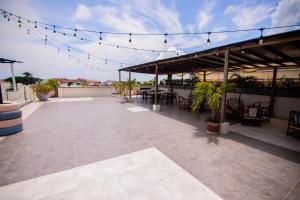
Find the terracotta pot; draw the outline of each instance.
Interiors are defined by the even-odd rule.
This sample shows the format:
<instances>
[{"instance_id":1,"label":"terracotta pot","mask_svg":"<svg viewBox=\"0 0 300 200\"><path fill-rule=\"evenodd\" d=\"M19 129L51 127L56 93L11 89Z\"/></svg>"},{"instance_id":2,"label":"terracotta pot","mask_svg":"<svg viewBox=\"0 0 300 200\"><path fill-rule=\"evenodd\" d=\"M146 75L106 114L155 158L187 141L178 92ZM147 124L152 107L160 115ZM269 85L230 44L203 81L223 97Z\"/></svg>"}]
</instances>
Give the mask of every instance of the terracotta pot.
<instances>
[{"instance_id":1,"label":"terracotta pot","mask_svg":"<svg viewBox=\"0 0 300 200\"><path fill-rule=\"evenodd\" d=\"M207 122L207 132L211 134L218 134L219 132L220 127L220 123L212 122Z\"/></svg>"},{"instance_id":2,"label":"terracotta pot","mask_svg":"<svg viewBox=\"0 0 300 200\"><path fill-rule=\"evenodd\" d=\"M37 98L41 101L47 101L49 97L49 93L37 93Z\"/></svg>"}]
</instances>

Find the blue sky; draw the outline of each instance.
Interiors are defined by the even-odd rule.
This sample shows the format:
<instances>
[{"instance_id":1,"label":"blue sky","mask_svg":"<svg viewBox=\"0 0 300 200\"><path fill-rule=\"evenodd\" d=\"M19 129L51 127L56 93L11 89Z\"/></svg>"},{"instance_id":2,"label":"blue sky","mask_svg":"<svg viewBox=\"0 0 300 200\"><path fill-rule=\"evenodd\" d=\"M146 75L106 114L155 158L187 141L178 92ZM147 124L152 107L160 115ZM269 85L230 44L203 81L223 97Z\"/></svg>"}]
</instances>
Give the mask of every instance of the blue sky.
<instances>
[{"instance_id":1,"label":"blue sky","mask_svg":"<svg viewBox=\"0 0 300 200\"><path fill-rule=\"evenodd\" d=\"M157 0L141 0L119 1L115 0L93 1L64 1L56 0L48 1L26 0L0 0L0 8L24 17L48 23L72 27L103 31L145 33L157 32L161 33L180 32L202 32L237 29L255 28L288 25L300 22L300 0L267 1L207 0L179 0L175 1ZM77 39L47 32L42 27L38 27L39 33L27 35L27 29L25 25L20 29L13 20L9 22L1 16L0 21L0 47L1 57L25 61L24 64L19 64L15 67L17 75L27 70L42 78L58 77L95 79L104 81L105 80L117 79L118 75L116 70L121 67L119 63L137 64L177 55L174 53L163 53L141 52L111 47L103 45L99 46L97 42L81 42L78 37L83 37L97 41L99 36L97 34L79 33ZM211 44L208 48L206 44L207 35L176 36L167 36L167 46L163 42L164 38L160 36L134 36L130 45L128 41L128 36L112 35L103 35L103 41L113 44L139 48L176 51L180 53L195 51L252 38L258 37L260 33L256 31L247 33L217 34L211 35ZM57 53L57 47L64 51L68 51L61 43L66 44L94 55L116 61L116 63L105 63L105 61L94 58L88 59L86 55L81 54L71 51L71 59L61 53ZM1 65L0 78L4 78L10 75L9 66ZM133 74L137 79L141 80L153 78L148 75ZM49 37L47 47L43 41L46 33ZM265 31L264 34L274 34L278 31ZM283 29L279 31L287 31L291 29ZM77 58L81 58L79 64Z\"/></svg>"}]
</instances>

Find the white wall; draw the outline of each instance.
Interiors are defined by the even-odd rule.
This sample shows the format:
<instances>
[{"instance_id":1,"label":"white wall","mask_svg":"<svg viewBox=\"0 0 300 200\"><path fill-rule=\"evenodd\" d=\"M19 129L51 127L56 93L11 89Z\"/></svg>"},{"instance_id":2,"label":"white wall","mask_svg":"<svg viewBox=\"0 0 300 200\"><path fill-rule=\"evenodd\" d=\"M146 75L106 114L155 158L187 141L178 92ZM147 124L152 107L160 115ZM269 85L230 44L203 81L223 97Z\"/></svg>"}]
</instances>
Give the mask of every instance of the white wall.
<instances>
[{"instance_id":1,"label":"white wall","mask_svg":"<svg viewBox=\"0 0 300 200\"><path fill-rule=\"evenodd\" d=\"M61 97L96 97L107 96L111 96L115 91L114 87L106 86L104 87L59 87L58 90L58 96Z\"/></svg>"}]
</instances>

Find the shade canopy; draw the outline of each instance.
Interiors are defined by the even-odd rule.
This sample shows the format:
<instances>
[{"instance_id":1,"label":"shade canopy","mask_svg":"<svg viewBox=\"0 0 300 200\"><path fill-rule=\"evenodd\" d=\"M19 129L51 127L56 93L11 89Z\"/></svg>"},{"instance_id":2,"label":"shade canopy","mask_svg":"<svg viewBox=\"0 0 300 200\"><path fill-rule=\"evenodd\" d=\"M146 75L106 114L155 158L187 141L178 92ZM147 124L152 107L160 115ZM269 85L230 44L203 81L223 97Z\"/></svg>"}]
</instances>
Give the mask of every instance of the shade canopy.
<instances>
[{"instance_id":1,"label":"shade canopy","mask_svg":"<svg viewBox=\"0 0 300 200\"><path fill-rule=\"evenodd\" d=\"M6 59L2 58L0 58L0 63L24 63L20 61Z\"/></svg>"},{"instance_id":2,"label":"shade canopy","mask_svg":"<svg viewBox=\"0 0 300 200\"><path fill-rule=\"evenodd\" d=\"M300 66L300 30L294 30L296 31L287 32L263 37L263 41L259 43L259 38L239 42L217 47L180 56L163 59L124 68L123 68L118 71L124 71L142 73L155 74L155 69L157 65L159 67L158 74L165 74L186 73L206 71L224 71L224 58L225 50L229 49L229 71L235 71L243 69L253 70L258 69L268 69L276 67L279 68L295 68Z\"/></svg>"}]
</instances>

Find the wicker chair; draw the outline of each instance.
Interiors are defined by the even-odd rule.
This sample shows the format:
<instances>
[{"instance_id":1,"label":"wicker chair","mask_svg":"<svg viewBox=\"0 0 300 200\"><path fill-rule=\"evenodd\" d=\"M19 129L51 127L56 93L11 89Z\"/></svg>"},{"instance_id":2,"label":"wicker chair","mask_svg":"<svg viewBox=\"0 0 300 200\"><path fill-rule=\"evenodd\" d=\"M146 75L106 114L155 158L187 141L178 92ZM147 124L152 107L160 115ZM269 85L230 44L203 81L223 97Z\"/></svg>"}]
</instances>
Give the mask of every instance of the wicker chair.
<instances>
[{"instance_id":1,"label":"wicker chair","mask_svg":"<svg viewBox=\"0 0 300 200\"><path fill-rule=\"evenodd\" d=\"M241 111L242 113L243 111L244 104L242 100L235 98L231 98L227 99L226 109L227 108L226 114L227 112L227 117L230 119L239 119L241 115Z\"/></svg>"},{"instance_id":2,"label":"wicker chair","mask_svg":"<svg viewBox=\"0 0 300 200\"><path fill-rule=\"evenodd\" d=\"M240 117L242 125L248 124L249 123L254 124L260 126L261 126L261 122L263 121L263 117L261 111L261 107L253 104L254 105L244 106L243 109L243 113L242 111Z\"/></svg>"}]
</instances>

